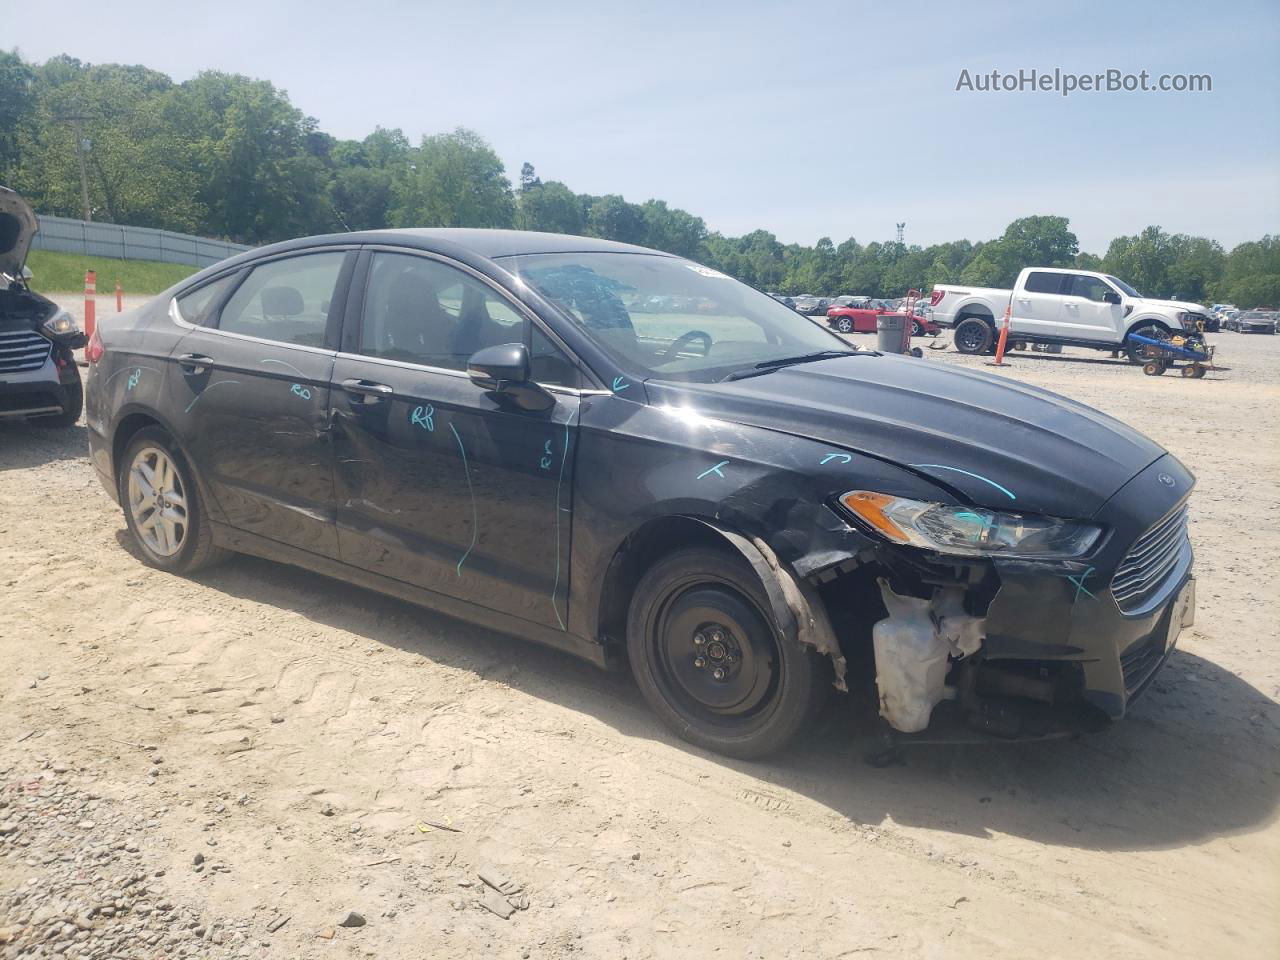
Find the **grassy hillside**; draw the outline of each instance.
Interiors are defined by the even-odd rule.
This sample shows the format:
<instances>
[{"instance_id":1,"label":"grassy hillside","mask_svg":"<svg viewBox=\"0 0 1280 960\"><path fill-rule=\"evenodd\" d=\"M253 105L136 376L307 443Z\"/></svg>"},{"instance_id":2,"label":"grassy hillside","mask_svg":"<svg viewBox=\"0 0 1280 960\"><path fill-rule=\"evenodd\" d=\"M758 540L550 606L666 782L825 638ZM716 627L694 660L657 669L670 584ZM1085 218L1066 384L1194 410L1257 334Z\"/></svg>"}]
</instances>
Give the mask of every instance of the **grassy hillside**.
<instances>
[{"instance_id":1,"label":"grassy hillside","mask_svg":"<svg viewBox=\"0 0 1280 960\"><path fill-rule=\"evenodd\" d=\"M31 287L40 293L82 292L86 270L95 270L97 274L97 288L100 294L113 293L118 279L125 293L131 295L153 295L167 288L176 282L196 272L198 268L184 265L147 261L129 261L47 251L34 250L29 253L26 264L33 274Z\"/></svg>"}]
</instances>

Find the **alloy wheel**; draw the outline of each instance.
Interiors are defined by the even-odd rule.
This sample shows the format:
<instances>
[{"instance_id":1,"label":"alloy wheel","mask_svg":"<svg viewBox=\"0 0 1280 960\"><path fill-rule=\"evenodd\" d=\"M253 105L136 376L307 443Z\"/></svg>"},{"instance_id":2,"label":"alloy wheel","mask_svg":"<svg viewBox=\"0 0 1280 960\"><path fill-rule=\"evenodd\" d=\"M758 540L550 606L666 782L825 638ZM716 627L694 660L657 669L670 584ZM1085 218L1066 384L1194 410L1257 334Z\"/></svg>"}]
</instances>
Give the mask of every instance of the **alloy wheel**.
<instances>
[{"instance_id":1,"label":"alloy wheel","mask_svg":"<svg viewBox=\"0 0 1280 960\"><path fill-rule=\"evenodd\" d=\"M159 556L170 557L181 551L188 529L188 500L179 472L169 453L155 446L147 446L140 449L130 465L127 484L128 506L137 534L147 548Z\"/></svg>"}]
</instances>

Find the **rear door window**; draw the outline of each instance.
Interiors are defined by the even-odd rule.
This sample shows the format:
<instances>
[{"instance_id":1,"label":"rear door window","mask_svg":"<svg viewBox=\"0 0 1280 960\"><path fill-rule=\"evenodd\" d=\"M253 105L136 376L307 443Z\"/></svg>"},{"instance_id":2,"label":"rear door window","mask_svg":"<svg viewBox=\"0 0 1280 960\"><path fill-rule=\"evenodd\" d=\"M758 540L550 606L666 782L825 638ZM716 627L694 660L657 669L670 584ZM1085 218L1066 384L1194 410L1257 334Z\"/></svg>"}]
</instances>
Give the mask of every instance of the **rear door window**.
<instances>
[{"instance_id":1,"label":"rear door window","mask_svg":"<svg viewBox=\"0 0 1280 960\"><path fill-rule=\"evenodd\" d=\"M1026 292L1046 294L1059 294L1064 274L1036 271L1029 274L1024 286Z\"/></svg>"},{"instance_id":2,"label":"rear door window","mask_svg":"<svg viewBox=\"0 0 1280 960\"><path fill-rule=\"evenodd\" d=\"M269 262L255 268L225 304L218 319L218 329L262 339L303 346L323 347L329 311L346 252L336 251L298 256Z\"/></svg>"}]
</instances>

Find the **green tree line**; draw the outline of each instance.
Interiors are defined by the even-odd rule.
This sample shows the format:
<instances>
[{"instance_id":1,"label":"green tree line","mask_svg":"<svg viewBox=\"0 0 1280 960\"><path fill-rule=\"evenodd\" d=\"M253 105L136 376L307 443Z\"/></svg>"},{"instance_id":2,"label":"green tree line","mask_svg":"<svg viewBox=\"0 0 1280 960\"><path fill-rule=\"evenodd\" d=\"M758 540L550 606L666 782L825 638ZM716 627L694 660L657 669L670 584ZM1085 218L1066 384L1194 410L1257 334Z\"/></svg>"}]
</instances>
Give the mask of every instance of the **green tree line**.
<instances>
[{"instance_id":1,"label":"green tree line","mask_svg":"<svg viewBox=\"0 0 1280 960\"><path fill-rule=\"evenodd\" d=\"M1227 251L1213 239L1168 233L1156 225L1112 241L1102 257L1081 251L1066 217L1035 215L1013 221L999 238L983 242L960 240L923 247L895 242L820 239L815 245L784 244L765 229L734 238L708 229L702 218L654 198L637 204L616 194L582 195L558 180L543 181L531 163L524 164L514 184L490 144L466 128L424 137L415 145L398 129L377 128L362 140L339 139L325 133L270 82L210 70L182 83L142 66L87 64L63 54L40 64L27 62L16 52L0 52L0 181L26 195L40 214L82 216L80 163L83 159L94 220L176 230L256 245L307 234L399 226L511 227L593 236L650 246L706 263L761 289L790 294L897 296L941 282L1008 287L1023 266L1072 266L1114 273L1149 296L1280 306L1280 237L1270 235Z\"/></svg>"}]
</instances>

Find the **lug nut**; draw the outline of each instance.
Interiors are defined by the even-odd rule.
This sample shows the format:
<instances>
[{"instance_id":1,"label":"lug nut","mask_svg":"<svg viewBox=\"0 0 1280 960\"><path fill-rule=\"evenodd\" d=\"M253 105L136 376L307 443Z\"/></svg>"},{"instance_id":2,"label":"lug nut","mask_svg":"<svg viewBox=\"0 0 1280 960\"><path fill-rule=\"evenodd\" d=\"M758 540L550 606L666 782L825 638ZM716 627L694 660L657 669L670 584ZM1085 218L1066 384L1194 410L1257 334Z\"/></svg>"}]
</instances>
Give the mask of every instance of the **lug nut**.
<instances>
[{"instance_id":1,"label":"lug nut","mask_svg":"<svg viewBox=\"0 0 1280 960\"><path fill-rule=\"evenodd\" d=\"M705 658L700 656L695 659L694 663L695 667L699 668L703 668L706 664Z\"/></svg>"},{"instance_id":2,"label":"lug nut","mask_svg":"<svg viewBox=\"0 0 1280 960\"><path fill-rule=\"evenodd\" d=\"M725 676L725 671L721 668L716 668L713 672L714 679L719 680L723 680Z\"/></svg>"},{"instance_id":3,"label":"lug nut","mask_svg":"<svg viewBox=\"0 0 1280 960\"><path fill-rule=\"evenodd\" d=\"M699 632L694 635L693 640L696 645L701 646L706 643L706 638L703 633Z\"/></svg>"},{"instance_id":4,"label":"lug nut","mask_svg":"<svg viewBox=\"0 0 1280 960\"><path fill-rule=\"evenodd\" d=\"M717 629L712 632L712 639L716 642L724 642L724 635L722 631Z\"/></svg>"}]
</instances>

